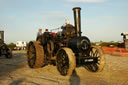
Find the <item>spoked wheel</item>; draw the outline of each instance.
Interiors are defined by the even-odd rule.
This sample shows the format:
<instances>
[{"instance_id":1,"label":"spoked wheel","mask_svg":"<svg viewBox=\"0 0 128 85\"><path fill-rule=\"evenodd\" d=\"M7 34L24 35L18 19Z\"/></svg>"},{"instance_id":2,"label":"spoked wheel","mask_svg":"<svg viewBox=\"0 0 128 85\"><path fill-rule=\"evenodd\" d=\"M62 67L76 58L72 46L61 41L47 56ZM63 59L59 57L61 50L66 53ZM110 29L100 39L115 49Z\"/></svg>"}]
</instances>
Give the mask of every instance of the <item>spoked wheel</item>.
<instances>
[{"instance_id":1,"label":"spoked wheel","mask_svg":"<svg viewBox=\"0 0 128 85\"><path fill-rule=\"evenodd\" d=\"M28 63L31 68L38 68L42 67L42 66L44 62L44 50L42 44L41 46L39 41L35 41L37 42L30 42L29 44L27 53L28 57Z\"/></svg>"},{"instance_id":2,"label":"spoked wheel","mask_svg":"<svg viewBox=\"0 0 128 85\"><path fill-rule=\"evenodd\" d=\"M0 50L2 55L5 55L6 58L12 58L12 50L9 48L8 48L6 44L2 44L4 45L0 48L2 49Z\"/></svg>"},{"instance_id":3,"label":"spoked wheel","mask_svg":"<svg viewBox=\"0 0 128 85\"><path fill-rule=\"evenodd\" d=\"M94 57L98 57L98 62L96 63L89 64L85 66L86 69L92 72L97 72L102 71L105 63L105 60L104 55L102 51L99 47L92 47L89 53L89 56Z\"/></svg>"},{"instance_id":4,"label":"spoked wheel","mask_svg":"<svg viewBox=\"0 0 128 85\"><path fill-rule=\"evenodd\" d=\"M6 58L12 58L12 50L9 48L8 48L6 56Z\"/></svg>"},{"instance_id":5,"label":"spoked wheel","mask_svg":"<svg viewBox=\"0 0 128 85\"><path fill-rule=\"evenodd\" d=\"M75 56L73 52L70 48L64 48L60 49L57 53L57 57L56 61L57 65L57 68L61 75L65 76L68 75L70 76L75 68L76 66L76 61Z\"/></svg>"}]
</instances>

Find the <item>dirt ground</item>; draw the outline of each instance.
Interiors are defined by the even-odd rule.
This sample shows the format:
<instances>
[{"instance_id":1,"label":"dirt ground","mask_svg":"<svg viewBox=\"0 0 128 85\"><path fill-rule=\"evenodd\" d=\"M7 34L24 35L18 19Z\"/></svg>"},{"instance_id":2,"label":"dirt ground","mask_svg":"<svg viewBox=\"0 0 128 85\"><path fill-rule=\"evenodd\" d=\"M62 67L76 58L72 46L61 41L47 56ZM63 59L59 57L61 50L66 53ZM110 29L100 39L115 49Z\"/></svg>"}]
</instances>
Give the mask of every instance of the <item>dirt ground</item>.
<instances>
[{"instance_id":1,"label":"dirt ground","mask_svg":"<svg viewBox=\"0 0 128 85\"><path fill-rule=\"evenodd\" d=\"M32 69L28 67L26 59L26 52L24 51L16 51L14 52L13 53L13 58L11 59L6 59L4 56L0 57L0 85L128 85L128 57L121 57L117 56L105 55L106 60L106 64L103 71L101 72L96 73L88 72L85 68L81 67L75 69L75 70L71 76L67 76L65 77L60 75L56 68L56 66L49 65L42 68L36 69Z\"/></svg>"}]
</instances>

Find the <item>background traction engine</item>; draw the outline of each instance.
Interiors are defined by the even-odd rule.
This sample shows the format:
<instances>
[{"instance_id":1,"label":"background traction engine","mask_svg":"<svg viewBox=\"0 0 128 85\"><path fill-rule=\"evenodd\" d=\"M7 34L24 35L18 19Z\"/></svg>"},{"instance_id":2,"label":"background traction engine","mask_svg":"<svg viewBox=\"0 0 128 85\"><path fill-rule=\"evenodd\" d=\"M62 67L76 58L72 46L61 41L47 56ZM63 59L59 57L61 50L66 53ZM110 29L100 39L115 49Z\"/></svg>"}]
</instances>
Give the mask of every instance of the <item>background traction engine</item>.
<instances>
[{"instance_id":1,"label":"background traction engine","mask_svg":"<svg viewBox=\"0 0 128 85\"><path fill-rule=\"evenodd\" d=\"M8 58L12 58L12 53L11 48L10 50L4 42L4 31L0 31L0 56L5 55L7 59Z\"/></svg>"},{"instance_id":2,"label":"background traction engine","mask_svg":"<svg viewBox=\"0 0 128 85\"><path fill-rule=\"evenodd\" d=\"M80 16L80 12L81 8L78 7L74 8L73 7L75 27L74 26L70 24L66 24L66 25L61 27L62 31L61 32L57 32L53 37L52 32L46 32L40 36L40 38L38 41L32 42L29 43L27 55L28 55L28 63L31 68L38 68L42 67L46 64L51 64L56 65L57 68L61 75L65 76L67 75L71 75L76 66L77 67L83 66L85 68L89 71L94 72L102 71L103 68L105 63L104 56L102 51L99 47L91 46L90 41L86 36L81 36L81 27Z\"/></svg>"}]
</instances>

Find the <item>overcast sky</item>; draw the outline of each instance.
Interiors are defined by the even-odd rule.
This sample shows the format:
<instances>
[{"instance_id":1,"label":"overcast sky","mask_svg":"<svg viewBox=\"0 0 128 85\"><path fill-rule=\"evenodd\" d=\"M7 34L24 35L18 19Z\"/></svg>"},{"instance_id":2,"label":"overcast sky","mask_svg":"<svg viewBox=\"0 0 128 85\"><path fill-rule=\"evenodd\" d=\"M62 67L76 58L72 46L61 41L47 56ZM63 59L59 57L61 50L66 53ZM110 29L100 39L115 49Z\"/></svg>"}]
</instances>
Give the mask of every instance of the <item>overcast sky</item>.
<instances>
[{"instance_id":1,"label":"overcast sky","mask_svg":"<svg viewBox=\"0 0 128 85\"><path fill-rule=\"evenodd\" d=\"M59 27L65 23L65 19L69 19L72 25L73 24L74 26L74 21L72 8L75 7L80 7L82 8L81 13L82 31L84 36L88 36L91 41L122 41L122 37L119 35L123 32L128 32L128 0L0 0L0 30L4 30L5 32L5 42L7 43L19 41L26 41L35 40L38 29L42 27L43 31L47 28L50 29L58 28Z\"/></svg>"}]
</instances>

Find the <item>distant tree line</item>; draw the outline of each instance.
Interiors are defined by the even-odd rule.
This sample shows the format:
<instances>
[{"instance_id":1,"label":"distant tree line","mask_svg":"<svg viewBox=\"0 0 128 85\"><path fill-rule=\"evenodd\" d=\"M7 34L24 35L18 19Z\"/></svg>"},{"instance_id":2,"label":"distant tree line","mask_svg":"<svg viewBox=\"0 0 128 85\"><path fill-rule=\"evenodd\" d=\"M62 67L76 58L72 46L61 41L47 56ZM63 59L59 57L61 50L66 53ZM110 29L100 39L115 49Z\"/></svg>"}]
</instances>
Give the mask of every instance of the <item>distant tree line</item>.
<instances>
[{"instance_id":1,"label":"distant tree line","mask_svg":"<svg viewBox=\"0 0 128 85\"><path fill-rule=\"evenodd\" d=\"M118 47L119 45L119 43L117 42L103 42L99 45L101 46L110 47Z\"/></svg>"},{"instance_id":2,"label":"distant tree line","mask_svg":"<svg viewBox=\"0 0 128 85\"><path fill-rule=\"evenodd\" d=\"M106 42L100 41L102 42L91 42L91 45L96 45L108 47L119 47L121 43L112 41L110 42Z\"/></svg>"},{"instance_id":3,"label":"distant tree line","mask_svg":"<svg viewBox=\"0 0 128 85\"><path fill-rule=\"evenodd\" d=\"M101 41L101 42L91 42L91 45L97 45L97 43L100 43L98 44L99 46L112 47L119 47L120 43L118 42L112 42L114 41L109 42L105 42ZM8 47L12 49L13 49L17 46L16 45L15 43L14 43L7 44ZM34 41L33 39L32 41ZM28 46L28 43L27 44Z\"/></svg>"},{"instance_id":4,"label":"distant tree line","mask_svg":"<svg viewBox=\"0 0 128 85\"><path fill-rule=\"evenodd\" d=\"M6 45L8 46L8 47L12 49L14 49L16 46L16 44L12 42ZM32 42L36 40L32 40L28 42L31 42L32 41ZM28 45L30 43L27 43L27 47Z\"/></svg>"},{"instance_id":5,"label":"distant tree line","mask_svg":"<svg viewBox=\"0 0 128 85\"><path fill-rule=\"evenodd\" d=\"M8 47L12 49L13 49L17 46L16 45L15 43L14 43L7 44Z\"/></svg>"}]
</instances>

